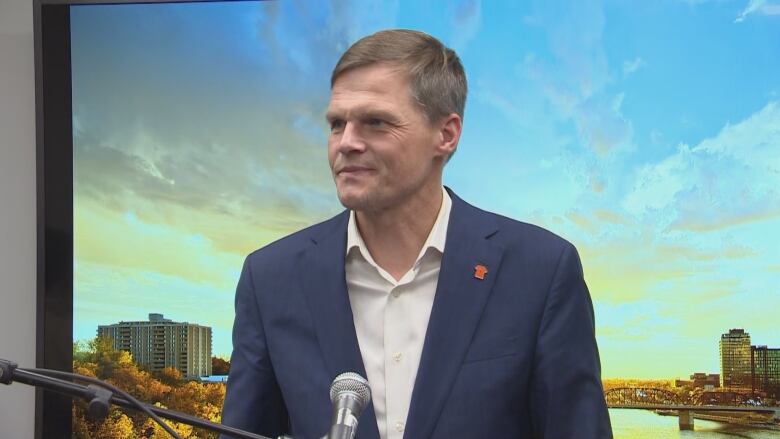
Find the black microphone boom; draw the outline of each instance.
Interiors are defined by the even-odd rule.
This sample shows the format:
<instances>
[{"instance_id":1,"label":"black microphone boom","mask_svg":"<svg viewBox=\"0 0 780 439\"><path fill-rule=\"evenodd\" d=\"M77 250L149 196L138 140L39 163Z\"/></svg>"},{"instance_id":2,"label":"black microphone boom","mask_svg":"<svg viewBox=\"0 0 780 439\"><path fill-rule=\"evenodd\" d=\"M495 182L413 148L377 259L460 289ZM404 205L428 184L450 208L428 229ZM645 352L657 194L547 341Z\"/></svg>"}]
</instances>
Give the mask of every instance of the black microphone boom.
<instances>
[{"instance_id":1,"label":"black microphone boom","mask_svg":"<svg viewBox=\"0 0 780 439\"><path fill-rule=\"evenodd\" d=\"M334 379L330 391L330 397L333 404L333 416L330 431L326 439L354 439L357 430L358 420L362 412L371 400L371 392L367 380L357 373L347 372L339 375Z\"/></svg>"},{"instance_id":2,"label":"black microphone boom","mask_svg":"<svg viewBox=\"0 0 780 439\"><path fill-rule=\"evenodd\" d=\"M42 388L75 397L83 399L89 402L89 410L91 414L99 416L108 414L108 405L113 404L123 407L144 412L157 421L162 423L164 428L174 437L178 437L175 432L168 431L170 427L161 422L158 417L163 417L197 427L229 435L236 438L249 439L271 439L262 436L224 425L218 424L183 413L139 402L129 394L109 384L94 378L62 371L42 369L26 369L18 368L16 364L10 361L0 359L0 384L9 385L16 382ZM89 387L61 379L51 377L56 376L91 383Z\"/></svg>"}]
</instances>

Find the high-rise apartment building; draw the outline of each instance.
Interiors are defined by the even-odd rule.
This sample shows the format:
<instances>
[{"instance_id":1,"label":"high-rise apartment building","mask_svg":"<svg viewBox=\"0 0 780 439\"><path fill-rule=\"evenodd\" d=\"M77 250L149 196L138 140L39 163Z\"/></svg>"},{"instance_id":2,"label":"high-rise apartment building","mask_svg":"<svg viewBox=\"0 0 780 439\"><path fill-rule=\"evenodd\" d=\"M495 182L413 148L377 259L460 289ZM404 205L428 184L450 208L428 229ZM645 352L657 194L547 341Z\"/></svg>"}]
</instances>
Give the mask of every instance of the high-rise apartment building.
<instances>
[{"instance_id":1,"label":"high-rise apartment building","mask_svg":"<svg viewBox=\"0 0 780 439\"><path fill-rule=\"evenodd\" d=\"M148 366L154 372L169 367L177 368L185 378L194 378L211 375L212 336L210 327L184 322L174 322L161 315L163 314L149 314L149 321L120 322L110 325L99 325L97 332L98 337L108 337L112 339L114 348L130 352L136 364Z\"/></svg>"},{"instance_id":2,"label":"high-rise apartment building","mask_svg":"<svg viewBox=\"0 0 780 439\"><path fill-rule=\"evenodd\" d=\"M776 398L780 397L780 348L769 348L766 346L751 346L751 350L752 390L766 393Z\"/></svg>"},{"instance_id":3,"label":"high-rise apartment building","mask_svg":"<svg viewBox=\"0 0 780 439\"><path fill-rule=\"evenodd\" d=\"M750 388L752 372L751 367L751 344L750 335L742 329L731 329L728 333L722 334L719 345L721 368L722 387L727 388Z\"/></svg>"}]
</instances>

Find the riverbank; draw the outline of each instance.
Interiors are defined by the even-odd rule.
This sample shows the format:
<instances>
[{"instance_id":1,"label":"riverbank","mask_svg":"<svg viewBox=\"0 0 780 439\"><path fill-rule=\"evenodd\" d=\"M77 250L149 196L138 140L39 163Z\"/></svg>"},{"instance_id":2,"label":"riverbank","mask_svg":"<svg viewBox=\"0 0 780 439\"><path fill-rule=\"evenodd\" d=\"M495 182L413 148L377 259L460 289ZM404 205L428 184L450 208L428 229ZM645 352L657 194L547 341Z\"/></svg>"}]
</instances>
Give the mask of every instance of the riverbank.
<instances>
[{"instance_id":1,"label":"riverbank","mask_svg":"<svg viewBox=\"0 0 780 439\"><path fill-rule=\"evenodd\" d=\"M678 420L676 416L659 416L651 410L629 409L609 409L613 432L613 438L618 439L752 439L780 439L780 434L777 430L745 425L725 423L715 421L701 420L695 421L695 430L679 430Z\"/></svg>"},{"instance_id":2,"label":"riverbank","mask_svg":"<svg viewBox=\"0 0 780 439\"><path fill-rule=\"evenodd\" d=\"M771 419L763 419L749 416L747 417L738 416L742 414L722 414L700 413L693 412L694 419L698 419L705 420L756 427L776 431L780 431L780 425Z\"/></svg>"},{"instance_id":3,"label":"riverbank","mask_svg":"<svg viewBox=\"0 0 780 439\"><path fill-rule=\"evenodd\" d=\"M692 411L694 419L713 421L728 424L734 424L764 429L774 431L780 431L780 423L773 420L772 416L749 413L731 412L707 413ZM663 416L670 416L677 417L678 415L676 410L655 410L656 414Z\"/></svg>"}]
</instances>

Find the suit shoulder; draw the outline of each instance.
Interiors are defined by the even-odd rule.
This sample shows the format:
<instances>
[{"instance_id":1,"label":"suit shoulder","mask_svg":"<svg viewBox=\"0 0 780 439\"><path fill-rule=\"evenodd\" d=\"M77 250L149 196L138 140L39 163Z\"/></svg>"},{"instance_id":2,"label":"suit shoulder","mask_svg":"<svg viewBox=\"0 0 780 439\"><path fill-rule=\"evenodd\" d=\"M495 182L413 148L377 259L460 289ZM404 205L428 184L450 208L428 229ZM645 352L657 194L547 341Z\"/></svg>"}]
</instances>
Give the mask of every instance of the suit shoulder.
<instances>
[{"instance_id":1,"label":"suit shoulder","mask_svg":"<svg viewBox=\"0 0 780 439\"><path fill-rule=\"evenodd\" d=\"M570 273L581 272L578 252L570 242L556 234L542 227L517 220L463 203L459 209L458 230L468 233L476 233L501 250L502 258L501 266L507 268L506 273L522 273L527 279L536 278L540 285L549 286L562 266ZM538 291L548 291L544 287Z\"/></svg>"},{"instance_id":2,"label":"suit shoulder","mask_svg":"<svg viewBox=\"0 0 780 439\"><path fill-rule=\"evenodd\" d=\"M550 245L561 247L573 246L569 241L557 234L549 230L537 225L520 221L505 217L499 216L506 223L506 228L521 236L535 240L544 242Z\"/></svg>"},{"instance_id":3,"label":"suit shoulder","mask_svg":"<svg viewBox=\"0 0 780 439\"><path fill-rule=\"evenodd\" d=\"M577 251L573 244L564 238L551 231L540 226L518 220L499 214L476 208L482 214L490 218L496 225L498 231L495 236L502 244L508 248L520 247L527 251L531 250L538 253L546 253L552 256L559 256L563 251L570 250Z\"/></svg>"},{"instance_id":4,"label":"suit shoulder","mask_svg":"<svg viewBox=\"0 0 780 439\"><path fill-rule=\"evenodd\" d=\"M573 263L572 267L576 267L577 272L582 272L579 253L572 243L560 236L540 226L516 220L497 214L492 214L498 226L498 230L493 239L506 250L504 255L508 264L512 262L535 267L541 273L552 273L557 271L562 264Z\"/></svg>"},{"instance_id":5,"label":"suit shoulder","mask_svg":"<svg viewBox=\"0 0 780 439\"><path fill-rule=\"evenodd\" d=\"M496 213L482 209L466 202L450 191L453 202L453 210L457 205L457 209L467 220L469 227L473 225L480 229L492 234L491 239L496 241L506 248L510 248L518 246L527 250L532 249L547 250L560 255L560 253L568 248L574 249L573 245L568 241L560 236L542 227L521 221Z\"/></svg>"}]
</instances>

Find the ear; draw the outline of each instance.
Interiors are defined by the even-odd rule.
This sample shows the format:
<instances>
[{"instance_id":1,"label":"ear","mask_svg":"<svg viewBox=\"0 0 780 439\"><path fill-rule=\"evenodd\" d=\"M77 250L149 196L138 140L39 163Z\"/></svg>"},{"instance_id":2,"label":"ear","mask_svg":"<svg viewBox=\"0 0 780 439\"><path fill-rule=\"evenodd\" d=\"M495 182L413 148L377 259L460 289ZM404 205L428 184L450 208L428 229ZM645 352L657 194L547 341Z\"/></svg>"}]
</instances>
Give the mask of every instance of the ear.
<instances>
[{"instance_id":1,"label":"ear","mask_svg":"<svg viewBox=\"0 0 780 439\"><path fill-rule=\"evenodd\" d=\"M462 119L457 113L452 113L440 120L436 148L437 155L445 158L446 159L452 155L457 147L462 130Z\"/></svg>"}]
</instances>

